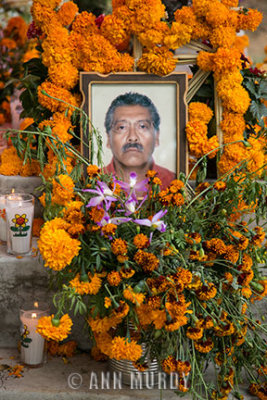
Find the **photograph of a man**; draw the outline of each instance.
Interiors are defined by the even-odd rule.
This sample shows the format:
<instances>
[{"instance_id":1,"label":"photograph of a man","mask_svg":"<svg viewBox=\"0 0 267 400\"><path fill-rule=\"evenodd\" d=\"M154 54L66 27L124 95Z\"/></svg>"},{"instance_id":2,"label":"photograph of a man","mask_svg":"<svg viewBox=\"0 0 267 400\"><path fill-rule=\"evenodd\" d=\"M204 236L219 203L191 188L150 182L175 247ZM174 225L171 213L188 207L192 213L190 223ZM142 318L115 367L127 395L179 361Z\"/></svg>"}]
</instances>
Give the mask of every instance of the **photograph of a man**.
<instances>
[{"instance_id":1,"label":"photograph of a man","mask_svg":"<svg viewBox=\"0 0 267 400\"><path fill-rule=\"evenodd\" d=\"M112 158L109 164L104 168L104 172L113 174L128 183L130 174L133 170L138 176L138 181L142 181L145 177L148 170L153 170L157 172L157 176L161 180L163 187L168 186L175 177L175 173L164 167L156 164L153 158L153 153L156 147L159 146L160 132L160 116L156 107L149 97L143 94L132 92L127 92L116 97L112 102L107 111L105 118L105 127L107 135L107 147L112 151Z\"/></svg>"}]
</instances>

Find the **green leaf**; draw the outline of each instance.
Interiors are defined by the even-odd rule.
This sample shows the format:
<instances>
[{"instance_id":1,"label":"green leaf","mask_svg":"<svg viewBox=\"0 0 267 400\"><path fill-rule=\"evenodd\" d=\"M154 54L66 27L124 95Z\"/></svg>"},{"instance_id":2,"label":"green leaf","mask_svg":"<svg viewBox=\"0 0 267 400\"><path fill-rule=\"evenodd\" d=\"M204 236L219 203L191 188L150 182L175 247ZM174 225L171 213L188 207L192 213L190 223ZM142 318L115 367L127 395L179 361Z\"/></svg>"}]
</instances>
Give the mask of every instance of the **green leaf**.
<instances>
[{"instance_id":1,"label":"green leaf","mask_svg":"<svg viewBox=\"0 0 267 400\"><path fill-rule=\"evenodd\" d=\"M10 229L14 232L18 232L19 229L15 227L10 227Z\"/></svg>"},{"instance_id":2,"label":"green leaf","mask_svg":"<svg viewBox=\"0 0 267 400\"><path fill-rule=\"evenodd\" d=\"M30 228L30 226L26 226L21 230L24 231L28 231Z\"/></svg>"}]
</instances>

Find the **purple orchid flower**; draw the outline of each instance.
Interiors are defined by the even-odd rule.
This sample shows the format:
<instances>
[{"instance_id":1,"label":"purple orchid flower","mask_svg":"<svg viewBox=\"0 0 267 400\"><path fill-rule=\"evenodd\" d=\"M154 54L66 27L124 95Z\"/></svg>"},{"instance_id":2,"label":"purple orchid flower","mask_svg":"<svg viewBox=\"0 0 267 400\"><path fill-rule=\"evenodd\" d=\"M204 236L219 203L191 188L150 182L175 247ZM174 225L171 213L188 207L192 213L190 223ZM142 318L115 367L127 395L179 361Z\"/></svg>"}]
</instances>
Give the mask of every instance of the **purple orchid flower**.
<instances>
[{"instance_id":1,"label":"purple orchid flower","mask_svg":"<svg viewBox=\"0 0 267 400\"><path fill-rule=\"evenodd\" d=\"M117 225L120 225L122 223L128 222L132 220L131 218L127 217L112 217L112 219L106 211L105 212L104 217L102 219L98 224L100 226L104 226L110 223Z\"/></svg>"},{"instance_id":2,"label":"purple orchid flower","mask_svg":"<svg viewBox=\"0 0 267 400\"><path fill-rule=\"evenodd\" d=\"M167 210L161 210L153 216L152 220L148 219L137 219L132 222L134 222L139 225L142 225L150 227L154 229L154 230L158 230L161 232L165 232L166 230L166 223L165 223L161 220L160 220L167 212ZM153 232L151 232L150 237L150 243L152 239Z\"/></svg>"},{"instance_id":3,"label":"purple orchid flower","mask_svg":"<svg viewBox=\"0 0 267 400\"><path fill-rule=\"evenodd\" d=\"M114 195L115 185L113 191L108 187L106 183L98 181L97 184L98 185L97 189L84 189L83 191L97 194L97 196L96 196L91 199L86 207L98 206L104 202L106 205L106 209L107 211L110 207L110 206L113 201L117 201L117 199Z\"/></svg>"},{"instance_id":4,"label":"purple orchid flower","mask_svg":"<svg viewBox=\"0 0 267 400\"><path fill-rule=\"evenodd\" d=\"M148 190L146 186L147 182L148 184L148 179L145 179L140 182L137 182L137 175L135 172L131 172L130 175L130 182L128 183L121 181L116 181L124 191L130 195L131 194L135 199L136 197L135 192L147 192Z\"/></svg>"}]
</instances>

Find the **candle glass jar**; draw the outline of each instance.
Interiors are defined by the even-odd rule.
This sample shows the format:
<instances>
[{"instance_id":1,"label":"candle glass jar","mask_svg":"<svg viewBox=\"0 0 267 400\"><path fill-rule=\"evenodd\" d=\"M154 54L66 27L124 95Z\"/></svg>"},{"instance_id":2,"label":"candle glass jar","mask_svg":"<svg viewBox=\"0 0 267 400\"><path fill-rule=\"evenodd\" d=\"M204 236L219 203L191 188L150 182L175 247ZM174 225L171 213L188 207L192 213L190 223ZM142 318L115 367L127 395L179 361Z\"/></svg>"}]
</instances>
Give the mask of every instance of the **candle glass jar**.
<instances>
[{"instance_id":1,"label":"candle glass jar","mask_svg":"<svg viewBox=\"0 0 267 400\"><path fill-rule=\"evenodd\" d=\"M6 225L7 247L7 251L9 254L20 255L26 254L31 251L32 233L32 229L34 214L34 198L31 194L19 193L13 193L5 196L6 204Z\"/></svg>"},{"instance_id":2,"label":"candle glass jar","mask_svg":"<svg viewBox=\"0 0 267 400\"><path fill-rule=\"evenodd\" d=\"M36 332L38 321L41 317L49 315L48 307L42 305L38 306L38 308L33 305L26 305L20 309L21 332L20 340L21 358L21 362L26 365L32 367L38 367L42 366L45 361L46 352L45 342L44 338L40 334Z\"/></svg>"}]
</instances>

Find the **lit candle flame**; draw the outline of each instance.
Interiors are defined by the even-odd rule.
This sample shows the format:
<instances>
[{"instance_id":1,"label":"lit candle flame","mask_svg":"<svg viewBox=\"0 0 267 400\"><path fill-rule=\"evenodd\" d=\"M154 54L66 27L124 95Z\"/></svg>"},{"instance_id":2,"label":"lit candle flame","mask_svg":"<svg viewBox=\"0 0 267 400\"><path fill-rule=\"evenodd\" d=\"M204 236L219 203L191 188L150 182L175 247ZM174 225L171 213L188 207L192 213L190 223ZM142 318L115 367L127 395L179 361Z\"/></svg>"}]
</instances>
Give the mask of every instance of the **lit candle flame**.
<instances>
[{"instance_id":1,"label":"lit candle flame","mask_svg":"<svg viewBox=\"0 0 267 400\"><path fill-rule=\"evenodd\" d=\"M11 193L13 194L15 191L14 187L13 189L12 187Z\"/></svg>"},{"instance_id":2,"label":"lit candle flame","mask_svg":"<svg viewBox=\"0 0 267 400\"><path fill-rule=\"evenodd\" d=\"M39 305L37 301L34 302L34 307L37 308L38 308Z\"/></svg>"},{"instance_id":3,"label":"lit candle flame","mask_svg":"<svg viewBox=\"0 0 267 400\"><path fill-rule=\"evenodd\" d=\"M37 314L36 313L32 313L32 319L36 319L37 318Z\"/></svg>"}]
</instances>

